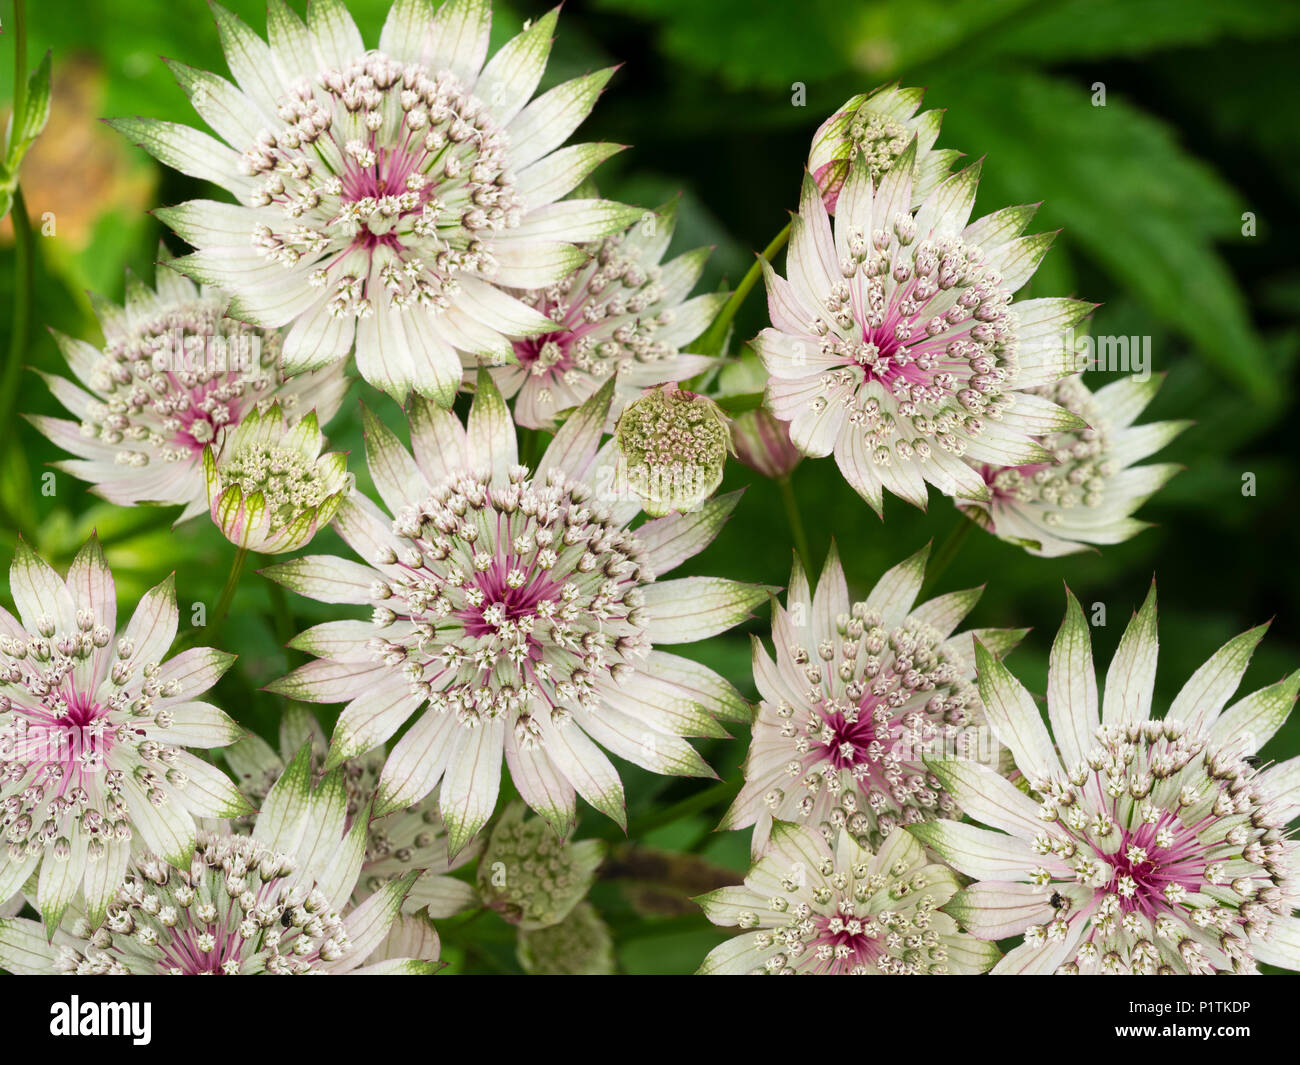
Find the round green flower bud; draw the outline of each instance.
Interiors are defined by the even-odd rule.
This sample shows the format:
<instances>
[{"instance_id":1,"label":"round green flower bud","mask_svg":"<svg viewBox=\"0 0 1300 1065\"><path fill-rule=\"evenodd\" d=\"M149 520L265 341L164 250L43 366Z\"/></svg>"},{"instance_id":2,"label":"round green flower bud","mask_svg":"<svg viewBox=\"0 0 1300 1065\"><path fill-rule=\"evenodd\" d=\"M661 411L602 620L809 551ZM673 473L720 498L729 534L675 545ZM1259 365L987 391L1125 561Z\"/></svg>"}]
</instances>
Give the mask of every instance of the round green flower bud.
<instances>
[{"instance_id":1,"label":"round green flower bud","mask_svg":"<svg viewBox=\"0 0 1300 1065\"><path fill-rule=\"evenodd\" d=\"M624 410L616 425L615 436L619 453L619 481L639 497L645 512L653 518L673 512L687 512L708 499L720 484L732 440L726 416L712 399L668 385L646 391Z\"/></svg>"},{"instance_id":2,"label":"round green flower bud","mask_svg":"<svg viewBox=\"0 0 1300 1065\"><path fill-rule=\"evenodd\" d=\"M306 546L318 529L330 523L351 487L344 452L322 453L324 442L314 410L293 423L276 403L265 412L253 410L220 444L207 444L202 459L211 517L225 537L237 545L261 553L282 553Z\"/></svg>"},{"instance_id":3,"label":"round green flower bud","mask_svg":"<svg viewBox=\"0 0 1300 1065\"><path fill-rule=\"evenodd\" d=\"M604 856L604 845L598 839L571 843L568 836L560 837L540 818L526 818L523 804L511 804L494 829L478 866L477 880L480 897L506 920L526 930L545 928L561 922L586 895Z\"/></svg>"},{"instance_id":4,"label":"round green flower bud","mask_svg":"<svg viewBox=\"0 0 1300 1065\"><path fill-rule=\"evenodd\" d=\"M948 175L948 170L959 153L949 149L933 148L939 134L941 112L934 111L919 112L924 90L893 84L850 98L815 132L806 167L822 194L827 210L833 215L851 166L862 167L875 186L894 168L915 139L916 147L912 206L918 206Z\"/></svg>"},{"instance_id":5,"label":"round green flower bud","mask_svg":"<svg viewBox=\"0 0 1300 1065\"><path fill-rule=\"evenodd\" d=\"M538 975L609 975L614 973L615 965L612 936L593 905L584 901L577 905L563 921L547 928L527 931L521 929L518 935L517 954L521 965L528 973Z\"/></svg>"}]
</instances>

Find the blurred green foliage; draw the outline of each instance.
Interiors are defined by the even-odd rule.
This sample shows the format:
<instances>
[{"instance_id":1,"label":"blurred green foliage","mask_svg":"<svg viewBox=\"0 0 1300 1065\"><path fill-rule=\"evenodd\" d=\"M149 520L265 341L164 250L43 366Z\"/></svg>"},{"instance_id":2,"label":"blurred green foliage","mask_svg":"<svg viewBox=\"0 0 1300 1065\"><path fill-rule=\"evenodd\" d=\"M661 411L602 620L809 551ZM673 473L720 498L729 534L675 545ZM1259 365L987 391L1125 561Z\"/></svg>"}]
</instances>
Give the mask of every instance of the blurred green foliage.
<instances>
[{"instance_id":1,"label":"blurred green foliage","mask_svg":"<svg viewBox=\"0 0 1300 1065\"><path fill-rule=\"evenodd\" d=\"M1297 477L1294 390L1300 274L1294 256L1300 115L1300 6L1288 0L950 0L600 0L565 4L547 84L615 62L625 63L581 135L633 145L597 173L603 195L648 205L681 194L677 247L715 246L705 285L736 281L794 208L810 136L846 97L893 78L930 87L926 105L948 109L939 145L986 158L977 212L1039 200L1038 228L1064 230L1033 283L1033 294L1074 294L1100 303L1094 333L1151 336L1155 370L1168 378L1144 420L1191 417L1197 423L1159 457L1187 468L1138 515L1158 524L1127 544L1059 560L1040 560L976 532L938 583L939 590L988 584L972 624L1035 626L1010 662L1033 691L1045 690L1047 648L1063 613L1065 581L1088 608L1105 603L1108 624L1093 631L1099 662L1105 662L1154 574L1161 590L1161 662L1156 695L1166 700L1224 639L1264 619L1277 619L1246 677L1247 690L1275 681L1300 661L1300 569L1295 565ZM24 181L38 247L29 365L51 373L63 369L43 324L98 342L86 286L119 300L126 266L150 279L161 228L143 209L214 192L157 167L95 120L134 113L197 122L159 56L225 73L215 29L200 0L48 0L29 12L31 56L53 49L54 112ZM63 473L42 479L58 452L26 424L7 425L0 460L0 555L9 556L20 533L60 568L93 528L104 540L125 601L176 570L184 625L190 604L215 602L234 550L203 520L172 529L173 512L111 508ZM794 485L818 559L834 536L857 588L928 540L942 541L959 518L942 498L924 515L891 498L882 525L826 460L801 464ZM728 798L705 782L672 780L622 765L635 843L743 870L748 834L711 832ZM722 489L749 488L727 530L688 570L784 584L792 553L776 486L734 466ZM217 697L244 724L273 736L279 701L258 690L294 660L275 633L266 581L246 577L223 641L242 657ZM653 916L617 883L599 883L592 897L613 928L625 972L690 971L721 937L698 913ZM512 934L493 916L439 923L454 970L517 971ZM371 490L363 465L358 399L363 395L391 426L403 424L395 404L358 384L328 431L334 447L352 451L361 490ZM690 650L751 695L749 633L737 631ZM702 752L725 780L736 780L748 737L704 742ZM545 6L520 0L497 5L493 36L500 43ZM9 228L0 233L0 318L10 333L14 255ZM376 41L388 0L350 0L367 41ZM26 375L19 410L61 413L37 377ZM735 345L763 326L761 289L738 315ZM333 617L334 608L290 596L296 628ZM1300 748L1297 718L1264 751L1266 759ZM621 840L621 832L587 810L580 833ZM260 31L263 0L229 0L228 5ZM0 93L13 83L11 45L0 35ZM687 813L638 838L667 808ZM311 550L348 552L331 531ZM1242 494L1245 474L1255 475L1256 495Z\"/></svg>"}]
</instances>

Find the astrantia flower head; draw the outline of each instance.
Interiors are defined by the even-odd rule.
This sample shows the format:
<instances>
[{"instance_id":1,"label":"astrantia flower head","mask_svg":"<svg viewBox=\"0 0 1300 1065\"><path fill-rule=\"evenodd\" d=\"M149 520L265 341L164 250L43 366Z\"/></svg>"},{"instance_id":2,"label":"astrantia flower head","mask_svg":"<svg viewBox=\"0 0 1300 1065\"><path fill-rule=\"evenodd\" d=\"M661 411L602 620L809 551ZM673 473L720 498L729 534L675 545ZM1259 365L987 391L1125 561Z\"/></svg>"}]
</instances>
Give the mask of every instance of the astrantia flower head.
<instances>
[{"instance_id":1,"label":"astrantia flower head","mask_svg":"<svg viewBox=\"0 0 1300 1065\"><path fill-rule=\"evenodd\" d=\"M654 518L674 511L687 512L707 500L721 483L731 442L728 420L716 403L707 397L668 384L646 392L627 407L619 418L614 433L618 451L618 478L640 499L643 510Z\"/></svg>"},{"instance_id":2,"label":"astrantia flower head","mask_svg":"<svg viewBox=\"0 0 1300 1065\"><path fill-rule=\"evenodd\" d=\"M697 899L713 924L739 927L743 932L712 950L698 972L702 974L934 975L979 973L988 969L999 956L996 947L961 932L955 921L940 909L958 891L959 881L951 869L930 860L921 846L901 829L893 831L876 854L843 831L829 841L808 827L778 822L764 851L741 886L722 888Z\"/></svg>"},{"instance_id":3,"label":"astrantia flower head","mask_svg":"<svg viewBox=\"0 0 1300 1065\"><path fill-rule=\"evenodd\" d=\"M378 813L409 806L441 784L439 807L456 854L487 820L495 807L503 754L522 798L561 832L575 821L575 792L623 824L623 790L616 769L596 744L653 771L683 775L713 775L683 737L725 735L718 720L748 720L748 709L728 682L695 662L656 649L656 645L706 639L745 619L768 589L715 578L656 579L709 544L738 499L724 496L688 515L673 515L628 528L640 508L611 490L613 462L608 449L597 455L614 388L612 381L566 420L534 470L518 464L515 430L502 397L485 369L479 376L467 426L429 403L414 400L408 410L414 457L378 419L365 414L369 471L392 518L357 494L344 501L334 525L366 564L313 555L274 566L266 574L307 596L370 607L370 619L327 623L304 632L292 645L320 657L271 686L274 691L312 703L347 701L331 739L330 766L380 746L411 718L411 725L390 751L379 785Z\"/></svg>"},{"instance_id":4,"label":"astrantia flower head","mask_svg":"<svg viewBox=\"0 0 1300 1065\"><path fill-rule=\"evenodd\" d=\"M276 402L291 421L314 409L322 424L334 416L347 389L341 365L286 381L280 369L280 335L227 317L228 298L200 288L170 269L159 269L156 290L129 276L124 308L96 298L95 306L106 341L103 350L55 332L55 339L83 389L58 376L45 377L56 398L77 418L77 422L43 416L29 416L34 425L56 444L80 457L60 463L59 468L93 485L93 491L113 503L183 505L182 521L206 510L207 501L201 465L202 451L249 415Z\"/></svg>"},{"instance_id":5,"label":"astrantia flower head","mask_svg":"<svg viewBox=\"0 0 1300 1065\"><path fill-rule=\"evenodd\" d=\"M934 150L942 119L942 111L932 110L917 114L925 89L900 87L895 83L851 98L819 128L813 139L807 168L822 192L828 212L833 214L851 165L864 167L873 183L877 183L902 157L914 137L917 142L917 166L912 205L917 205L942 182L960 153L954 150Z\"/></svg>"},{"instance_id":6,"label":"astrantia flower head","mask_svg":"<svg viewBox=\"0 0 1300 1065\"><path fill-rule=\"evenodd\" d=\"M101 925L79 913L49 943L37 924L17 919L0 922L0 965L20 974L255 975L431 972L438 967L430 960L371 957L383 948L415 873L389 883L357 907L349 903L361 864L365 830L363 822L345 828L344 787L338 772L313 789L306 746L267 797L252 836L201 831L191 862L176 870L149 853L135 858Z\"/></svg>"},{"instance_id":7,"label":"astrantia flower head","mask_svg":"<svg viewBox=\"0 0 1300 1065\"><path fill-rule=\"evenodd\" d=\"M612 975L616 968L612 938L609 929L593 906L586 901L579 903L560 923L544 928L518 931L517 955L524 972L536 975Z\"/></svg>"},{"instance_id":8,"label":"astrantia flower head","mask_svg":"<svg viewBox=\"0 0 1300 1065\"><path fill-rule=\"evenodd\" d=\"M1263 626L1232 639L1191 677L1161 720L1151 718L1158 645L1154 588L1120 640L1099 702L1088 625L1073 595L1052 652L1047 696L1050 733L1030 695L998 660L977 647L980 686L990 724L1009 748L1030 789L1028 794L987 768L968 761L933 762L931 769L977 825L939 822L911 827L917 837L958 870L978 880L947 907L967 929L988 940L1025 935L994 972L1178 973L1253 972L1257 961L1300 970L1300 921L1293 912L1299 893L1294 879L1295 849L1285 825L1300 812L1296 783L1300 758L1257 773L1248 762L1286 720L1300 688L1300 671L1223 709L1243 676Z\"/></svg>"},{"instance_id":9,"label":"astrantia flower head","mask_svg":"<svg viewBox=\"0 0 1300 1065\"><path fill-rule=\"evenodd\" d=\"M311 540L320 526L329 524L350 487L344 452L321 453L324 442L314 411L290 426L277 404L264 413L253 412L217 446L207 445L202 457L211 517L226 538L240 547L263 553L282 553L299 549Z\"/></svg>"},{"instance_id":10,"label":"astrantia flower head","mask_svg":"<svg viewBox=\"0 0 1300 1065\"><path fill-rule=\"evenodd\" d=\"M1067 349L1064 332L1092 309L1090 304L1057 298L1011 302L1046 253L1052 234L1019 237L1034 208L1012 206L968 225L978 179L978 163L950 177L912 212L917 157L912 145L876 186L864 167L852 167L840 197L833 228L814 180L806 176L799 214L793 222L786 281L764 263L772 327L763 330L753 344L770 376L764 401L772 413L789 424L794 445L810 457L832 454L848 482L880 514L886 489L917 506L925 507L928 481L946 495L985 500L991 491L968 461L1018 465L1051 459L1034 437L1081 426L1078 417L1027 389L1051 384L1074 369L1074 354Z\"/></svg>"},{"instance_id":11,"label":"astrantia flower head","mask_svg":"<svg viewBox=\"0 0 1300 1065\"><path fill-rule=\"evenodd\" d=\"M552 286L533 292L516 292L517 297L546 316L552 323L550 331L514 341L514 365L492 369L495 382L512 403L516 423L531 428L553 428L557 415L584 403L612 376L616 382L613 415L646 387L689 378L707 369L717 360L682 350L704 331L726 297L726 293L710 293L688 298L705 265L709 249L697 249L660 265L676 224L676 202L649 213L623 233L583 247L591 260Z\"/></svg>"},{"instance_id":12,"label":"astrantia flower head","mask_svg":"<svg viewBox=\"0 0 1300 1065\"><path fill-rule=\"evenodd\" d=\"M178 614L172 579L147 592L122 632L117 631L114 581L97 540L92 538L74 558L66 581L19 539L9 581L20 618L0 609L0 825L6 844L0 855L0 899L5 899L37 875L36 901L50 930L83 890L87 910L97 922L125 872L133 839L177 867L188 866L196 839L195 817L231 817L249 809L226 776L185 748L221 747L237 739L241 730L223 711L196 699L227 670L234 657L209 648L196 648L166 659L177 630Z\"/></svg>"},{"instance_id":13,"label":"astrantia flower head","mask_svg":"<svg viewBox=\"0 0 1300 1065\"><path fill-rule=\"evenodd\" d=\"M542 334L554 327L549 319L505 292L505 288L535 289L556 283L586 258L575 245L620 230L641 212L599 199L559 200L615 149L594 143L555 151L588 114L612 69L563 83L529 103L547 62L557 12L551 11L487 59L491 18L488 0L447 0L435 11L431 0L396 0L375 50L369 50L340 0L312 0L305 25L283 0L274 0L269 9L269 45L224 8L213 7L235 83L176 63L171 66L200 114L225 143L179 125L140 119L114 123L167 165L220 185L237 198L239 206L196 200L156 213L199 250L176 263L187 274L232 292L240 316L267 326L290 325L284 344L285 367L294 374L344 358L355 343L358 369L365 379L401 400L412 389L449 407L462 377L459 352L502 361L511 357L510 336Z\"/></svg>"},{"instance_id":14,"label":"astrantia flower head","mask_svg":"<svg viewBox=\"0 0 1300 1065\"><path fill-rule=\"evenodd\" d=\"M838 555L833 546L814 594L798 562L792 574L785 608L773 605L774 663L759 640L753 641L754 676L761 698L745 768L745 784L722 823L724 829L755 825L754 852L761 853L774 819L808 825L830 841L843 829L864 847L877 847L897 826L940 817L960 816L953 798L924 764L925 759L943 751L992 757L982 732L983 712L974 679L973 634L1006 652L1024 635L1020 630L953 631L980 598L981 588L954 593L916 604L926 569L927 547L885 573L864 601L852 602Z\"/></svg>"},{"instance_id":15,"label":"astrantia flower head","mask_svg":"<svg viewBox=\"0 0 1300 1065\"><path fill-rule=\"evenodd\" d=\"M420 875L407 894L399 925L411 935L420 935L430 926L420 917L450 917L474 905L477 896L471 885L447 874L478 857L482 846L468 845L454 859L448 854L447 832L438 814L436 792L407 808L377 817L369 816L385 754L382 749L342 764L349 828L357 817L367 818L365 856L352 901L359 903L389 882L415 871ZM300 704L290 704L280 721L278 751L254 734L222 751L222 757L232 769L241 792L259 808L285 768L307 743L314 775L319 777L327 756L327 738L309 709ZM250 819L235 823L251 830L254 822ZM437 954L427 955L412 949L414 956L436 958Z\"/></svg>"},{"instance_id":16,"label":"astrantia flower head","mask_svg":"<svg viewBox=\"0 0 1300 1065\"><path fill-rule=\"evenodd\" d=\"M1128 539L1148 526L1130 515L1182 468L1175 464L1133 465L1163 447L1190 424L1184 421L1167 421L1134 426L1133 421L1153 396L1161 380L1132 377L1110 383L1093 395L1079 377L1069 377L1041 393L1085 422L1087 427L1051 433L1039 441L1051 456L1046 462L1014 467L979 464L975 466L990 488L990 498L984 503L957 502L973 520L1000 538L1021 545L1032 554L1051 557L1085 550L1088 544L1113 544Z\"/></svg>"},{"instance_id":17,"label":"astrantia flower head","mask_svg":"<svg viewBox=\"0 0 1300 1065\"><path fill-rule=\"evenodd\" d=\"M540 818L526 817L526 807L520 802L507 807L494 827L477 869L478 892L484 904L499 912L503 918L525 930L544 928L560 923L587 894L606 851L601 840L570 841L570 833L558 837L553 828Z\"/></svg>"}]
</instances>

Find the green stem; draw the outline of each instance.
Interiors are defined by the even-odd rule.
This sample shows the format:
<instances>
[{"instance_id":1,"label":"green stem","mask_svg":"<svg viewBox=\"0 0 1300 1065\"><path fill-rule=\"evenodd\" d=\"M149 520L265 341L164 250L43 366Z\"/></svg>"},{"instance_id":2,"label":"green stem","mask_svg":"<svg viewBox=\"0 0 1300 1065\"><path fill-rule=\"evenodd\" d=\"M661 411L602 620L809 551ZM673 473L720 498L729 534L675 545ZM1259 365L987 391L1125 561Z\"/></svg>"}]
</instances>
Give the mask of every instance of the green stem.
<instances>
[{"instance_id":1,"label":"green stem","mask_svg":"<svg viewBox=\"0 0 1300 1065\"><path fill-rule=\"evenodd\" d=\"M770 262L790 237L791 226L788 222L777 234L750 268L724 305L718 315L691 349L702 354L720 354L731 322L760 277L763 261Z\"/></svg>"},{"instance_id":2,"label":"green stem","mask_svg":"<svg viewBox=\"0 0 1300 1065\"><path fill-rule=\"evenodd\" d=\"M24 112L28 77L27 62L25 0L14 0L14 26L15 48L13 107L14 127L16 130L18 119Z\"/></svg>"},{"instance_id":3,"label":"green stem","mask_svg":"<svg viewBox=\"0 0 1300 1065\"><path fill-rule=\"evenodd\" d=\"M266 581L273 616L276 639L284 649L288 665L291 669L295 665L294 654L288 645L295 635L295 626L283 586L274 580Z\"/></svg>"},{"instance_id":4,"label":"green stem","mask_svg":"<svg viewBox=\"0 0 1300 1065\"><path fill-rule=\"evenodd\" d=\"M710 787L670 806L635 820L629 825L628 838L640 839L653 830L708 809L732 798L739 792L740 781L719 781Z\"/></svg>"},{"instance_id":5,"label":"green stem","mask_svg":"<svg viewBox=\"0 0 1300 1065\"><path fill-rule=\"evenodd\" d=\"M10 213L15 236L15 276L13 314L8 358L0 388L0 426L10 425L18 389L21 368L26 357L30 328L31 305L34 287L34 253L33 234L21 186L15 186ZM28 79L25 0L14 0L14 31L15 45L12 131L16 132L25 107Z\"/></svg>"},{"instance_id":6,"label":"green stem","mask_svg":"<svg viewBox=\"0 0 1300 1065\"><path fill-rule=\"evenodd\" d=\"M538 444L540 435L539 430L526 428L519 428L518 448L519 460L522 465L533 468L540 457Z\"/></svg>"},{"instance_id":7,"label":"green stem","mask_svg":"<svg viewBox=\"0 0 1300 1065\"><path fill-rule=\"evenodd\" d=\"M792 475L788 474L778 479L778 481L787 518L793 536L795 548L806 573L811 577L812 571L809 544L792 483Z\"/></svg>"},{"instance_id":8,"label":"green stem","mask_svg":"<svg viewBox=\"0 0 1300 1065\"><path fill-rule=\"evenodd\" d=\"M228 613L234 597L249 551L247 547L240 547L235 556L223 590L214 611L213 616L209 621L209 628L210 638L214 638L219 631Z\"/></svg>"},{"instance_id":9,"label":"green stem","mask_svg":"<svg viewBox=\"0 0 1300 1065\"><path fill-rule=\"evenodd\" d=\"M27 355L30 329L31 307L34 285L34 256L33 235L21 186L15 189L10 216L13 223L15 242L15 276L11 334L7 361L0 391L0 425L10 426L19 385L21 370Z\"/></svg>"},{"instance_id":10,"label":"green stem","mask_svg":"<svg viewBox=\"0 0 1300 1065\"><path fill-rule=\"evenodd\" d=\"M929 591L942 575L957 555L971 530L976 527L975 523L959 511L958 524L952 529L935 554L927 572L924 583L924 591Z\"/></svg>"}]
</instances>

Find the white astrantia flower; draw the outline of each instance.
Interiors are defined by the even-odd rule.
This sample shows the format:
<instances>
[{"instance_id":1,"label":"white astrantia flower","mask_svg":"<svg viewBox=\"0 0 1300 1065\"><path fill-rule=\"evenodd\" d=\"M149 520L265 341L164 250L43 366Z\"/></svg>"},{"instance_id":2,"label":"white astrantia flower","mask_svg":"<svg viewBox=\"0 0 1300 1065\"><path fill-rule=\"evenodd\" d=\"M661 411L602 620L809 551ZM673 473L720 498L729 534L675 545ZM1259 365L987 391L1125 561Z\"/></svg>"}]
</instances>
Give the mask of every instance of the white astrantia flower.
<instances>
[{"instance_id":1,"label":"white astrantia flower","mask_svg":"<svg viewBox=\"0 0 1300 1065\"><path fill-rule=\"evenodd\" d=\"M92 537L76 555L65 581L20 538L9 575L18 617L0 608L0 829L6 842L0 853L0 900L7 899L34 877L36 903L49 930L80 895L92 917L101 918L124 873L134 841L177 866L187 866L196 843L196 818L237 816L249 807L226 776L187 749L225 746L241 736L238 725L217 707L196 699L220 679L235 657L210 648L195 648L167 659L179 620L172 578L145 594L124 629L117 629L115 585L98 541Z\"/></svg>"},{"instance_id":2,"label":"white astrantia flower","mask_svg":"<svg viewBox=\"0 0 1300 1065\"><path fill-rule=\"evenodd\" d=\"M1130 516L1183 467L1173 464L1134 465L1169 443L1191 423L1184 421L1164 421L1135 426L1133 422L1157 391L1162 379L1123 378L1091 393L1080 377L1069 377L1040 392L1087 423L1085 428L1061 430L1039 440L1050 456L1044 462L1019 466L974 464L991 492L985 502L955 501L979 525L1000 538L1024 547L1031 554L1052 557L1086 550L1089 544L1113 544L1129 539L1148 525Z\"/></svg>"},{"instance_id":3,"label":"white astrantia flower","mask_svg":"<svg viewBox=\"0 0 1300 1065\"><path fill-rule=\"evenodd\" d=\"M978 181L979 163L952 175L912 211L917 148L915 141L875 186L866 167L852 166L839 199L833 227L815 182L806 175L799 213L793 220L785 280L764 262L771 324L752 343L770 376L764 396L767 408L790 426L792 441L813 458L832 454L848 482L880 514L885 489L924 509L929 482L946 495L985 500L990 491L969 461L1016 465L1048 460L1050 456L1035 438L1081 425L1077 416L1027 389L1049 385L1075 369L1075 355L1067 348L1066 331L1088 313L1093 305L1067 299L1012 300L1032 275L1054 235L1019 236L1035 209L1013 206L968 224Z\"/></svg>"},{"instance_id":4,"label":"white astrantia flower","mask_svg":"<svg viewBox=\"0 0 1300 1065\"><path fill-rule=\"evenodd\" d=\"M903 829L896 829L876 852L859 844L848 832L840 832L829 842L809 827L777 822L763 851L741 886L721 888L697 899L709 919L717 925L738 927L743 931L712 950L698 972L705 975L778 974L850 975L926 975L971 974L985 972L1000 956L996 946L963 933L943 909L961 885L953 870L933 861Z\"/></svg>"},{"instance_id":5,"label":"white astrantia flower","mask_svg":"<svg viewBox=\"0 0 1300 1065\"><path fill-rule=\"evenodd\" d=\"M563 279L541 290L513 293L552 322L548 331L514 341L513 364L492 369L493 377L506 399L513 399L514 420L524 427L553 429L558 415L585 402L612 376L616 382L612 416L647 387L690 378L714 366L719 360L685 350L706 328L728 296L722 292L689 297L709 255L707 247L684 253L660 264L676 226L676 201L647 214L624 232L585 246L589 261Z\"/></svg>"},{"instance_id":6,"label":"white astrantia flower","mask_svg":"<svg viewBox=\"0 0 1300 1065\"><path fill-rule=\"evenodd\" d=\"M0 967L21 975L78 974L160 975L419 974L437 971L436 958L390 956L391 932L416 873L388 882L358 905L351 901L364 858L365 821L347 826L346 789L339 769L313 785L309 748L306 744L267 796L250 836L206 829L201 832L191 860L177 870L149 852L135 856L101 923L76 910L50 941L37 923L18 919L0 920Z\"/></svg>"},{"instance_id":7,"label":"white astrantia flower","mask_svg":"<svg viewBox=\"0 0 1300 1065\"><path fill-rule=\"evenodd\" d=\"M216 445L209 444L203 452L203 468L211 517L224 536L237 546L266 554L291 552L305 546L322 526L328 525L351 486L344 452L321 453L325 441L312 411L292 425L277 404L264 413L254 411Z\"/></svg>"},{"instance_id":8,"label":"white astrantia flower","mask_svg":"<svg viewBox=\"0 0 1300 1065\"><path fill-rule=\"evenodd\" d=\"M54 337L80 386L53 374L44 377L55 396L77 421L37 415L27 416L40 432L76 457L55 466L92 485L92 492L118 505L155 504L184 506L183 521L208 509L201 460L205 448L253 413L276 403L292 421L314 409L320 423L329 422L341 404L347 386L342 364L286 380L280 368L281 335L228 317L228 297L198 286L171 270L159 268L155 289L128 275L124 307L91 297L106 341L102 349L56 332Z\"/></svg>"},{"instance_id":9,"label":"white astrantia flower","mask_svg":"<svg viewBox=\"0 0 1300 1065\"><path fill-rule=\"evenodd\" d=\"M1300 757L1258 773L1250 764L1255 754L1284 723L1300 690L1300 671L1225 708L1267 626L1247 631L1227 643L1189 679L1161 719L1152 717L1158 643L1154 587L1122 636L1098 699L1089 626L1073 595L1051 653L1047 695L1048 727L1029 693L994 656L977 646L980 687L990 724L1011 750L1029 793L973 761L935 761L929 766L975 823L935 822L910 827L912 833L953 867L976 880L947 909L971 932L991 941L1024 935L994 973L1187 973L1254 972L1258 961L1300 971L1300 920L1297 916L1296 848L1286 826L1300 811Z\"/></svg>"},{"instance_id":10,"label":"white astrantia flower","mask_svg":"<svg viewBox=\"0 0 1300 1065\"><path fill-rule=\"evenodd\" d=\"M852 602L838 555L833 545L814 593L796 560L785 607L773 604L774 662L759 639L753 642L753 674L761 698L744 767L745 784L719 827L737 830L754 824L753 850L760 854L775 820L808 825L831 841L843 830L865 847L877 847L897 826L960 814L952 797L923 762L946 753L996 762L996 750L985 730L983 710L974 681L974 637L1004 653L1020 642L1025 630L955 630L979 599L981 588L947 594L918 604L929 550L928 546L885 573L864 600Z\"/></svg>"},{"instance_id":11,"label":"white astrantia flower","mask_svg":"<svg viewBox=\"0 0 1300 1065\"><path fill-rule=\"evenodd\" d=\"M416 870L420 875L407 893L402 916L393 928L414 939L428 935L435 948L432 954L421 953L419 948L410 950L412 956L437 959L436 936L425 917L446 918L476 906L478 898L472 885L448 874L477 858L483 846L471 844L454 857L449 854L446 829L438 813L436 792L409 807L382 816L368 817L364 860L353 898L359 903L386 884ZM255 806L259 806L287 765L308 743L313 771L318 777L327 757L328 740L314 716L306 706L291 703L281 718L277 751L257 735L250 735L222 751L222 757L231 768L240 790ZM342 764L349 826L355 818L368 816L385 755L381 749ZM235 824L250 828L254 822L250 819Z\"/></svg>"},{"instance_id":12,"label":"white astrantia flower","mask_svg":"<svg viewBox=\"0 0 1300 1065\"><path fill-rule=\"evenodd\" d=\"M531 100L546 66L558 12L548 12L488 59L491 12L487 0L446 0L435 11L432 0L395 0L375 50L368 48L340 0L311 0L305 25L283 0L271 0L268 13L269 45L226 9L212 5L234 82L174 62L171 66L196 109L222 141L181 125L145 119L116 120L113 124L166 164L223 187L239 205L197 200L155 212L197 250L174 264L188 275L230 291L239 317L266 326L288 326L282 358L290 374L327 365L355 350L357 368L366 380L401 400L412 390L449 408L461 380L461 353L504 362L512 357L511 337L537 335L553 329L552 321L505 290L552 286L586 259L577 245L619 231L642 212L599 199L561 199L617 148L603 143L559 147L589 113L613 68L575 78Z\"/></svg>"},{"instance_id":13,"label":"white astrantia flower","mask_svg":"<svg viewBox=\"0 0 1300 1065\"><path fill-rule=\"evenodd\" d=\"M903 155L914 136L917 141L917 168L913 188L912 206L917 206L943 182L960 152L932 148L938 136L943 113L937 109L917 114L925 91L921 88L904 88L895 83L852 97L815 132L806 168L821 190L828 211L833 215L851 165L865 166L872 182L878 183Z\"/></svg>"},{"instance_id":14,"label":"white astrantia flower","mask_svg":"<svg viewBox=\"0 0 1300 1065\"><path fill-rule=\"evenodd\" d=\"M524 931L550 927L564 920L589 891L607 850L603 841L592 839L573 842L571 829L560 836L541 818L527 816L524 803L509 804L493 827L477 869L477 887L484 904Z\"/></svg>"},{"instance_id":15,"label":"white astrantia flower","mask_svg":"<svg viewBox=\"0 0 1300 1065\"><path fill-rule=\"evenodd\" d=\"M377 418L365 412L368 467L388 513L356 494L343 503L334 526L365 562L311 555L269 568L266 575L313 599L370 607L370 618L318 624L292 643L319 658L271 685L271 690L308 702L346 702L331 741L328 767L375 748L412 722L390 751L378 787L377 813L410 806L441 784L439 808L457 854L490 817L496 803L503 755L522 798L560 832L575 821L575 792L621 824L626 820L619 773L597 744L653 772L713 776L684 736L725 736L720 720L749 721L749 710L733 687L711 670L657 647L709 638L746 619L770 589L719 578L657 579L710 543L737 501L735 494L715 499L690 515L673 515L628 528L640 507L613 490L611 447L598 452L613 393L612 381L567 419L534 469L519 465L515 429L500 393L482 369L467 423L419 399L408 407L413 456Z\"/></svg>"}]
</instances>

